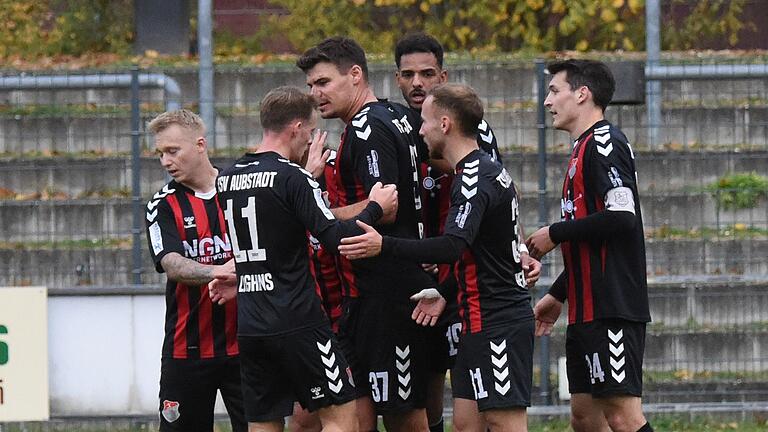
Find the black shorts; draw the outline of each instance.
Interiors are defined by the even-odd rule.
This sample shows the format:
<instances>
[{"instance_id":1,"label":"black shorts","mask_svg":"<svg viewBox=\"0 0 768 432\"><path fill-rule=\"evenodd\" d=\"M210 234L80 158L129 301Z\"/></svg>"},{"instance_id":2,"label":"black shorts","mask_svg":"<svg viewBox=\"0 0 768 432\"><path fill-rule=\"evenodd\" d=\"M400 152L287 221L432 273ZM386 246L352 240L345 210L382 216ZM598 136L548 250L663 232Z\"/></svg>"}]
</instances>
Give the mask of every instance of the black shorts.
<instances>
[{"instance_id":1,"label":"black shorts","mask_svg":"<svg viewBox=\"0 0 768 432\"><path fill-rule=\"evenodd\" d=\"M305 409L312 411L332 405L340 405L353 400L356 395L350 369L339 347L335 336L327 324L317 327L299 330L288 334L260 337L238 337L241 355L241 374L246 417L249 422L263 422L281 420L292 413L294 401L298 400Z\"/></svg>"},{"instance_id":2,"label":"black shorts","mask_svg":"<svg viewBox=\"0 0 768 432\"><path fill-rule=\"evenodd\" d=\"M476 400L480 411L491 409L518 408L530 406L531 398L533 361L534 323L533 318L485 329L477 333L461 335L456 363L451 373L452 390L454 398Z\"/></svg>"},{"instance_id":3,"label":"black shorts","mask_svg":"<svg viewBox=\"0 0 768 432\"><path fill-rule=\"evenodd\" d=\"M457 313L453 321L447 319L433 327L426 327L426 336L427 366L429 371L433 373L443 374L454 366L458 349L459 336L461 333L462 326Z\"/></svg>"},{"instance_id":4,"label":"black shorts","mask_svg":"<svg viewBox=\"0 0 768 432\"><path fill-rule=\"evenodd\" d=\"M247 432L247 424L244 415L240 376L240 362L238 356L208 359L182 359L162 358L161 363L160 390L159 395L160 431L202 431L209 432L213 429L214 419L214 408L217 390L221 392L234 432Z\"/></svg>"},{"instance_id":5,"label":"black shorts","mask_svg":"<svg viewBox=\"0 0 768 432\"><path fill-rule=\"evenodd\" d=\"M427 378L426 355L426 329L412 321L411 316L414 305L410 303L399 303L380 298L357 298L346 302L339 328L339 336L346 351L352 359L352 368L355 380L358 385L358 396L367 396L371 397L379 414L397 413L425 407Z\"/></svg>"},{"instance_id":6,"label":"black shorts","mask_svg":"<svg viewBox=\"0 0 768 432\"><path fill-rule=\"evenodd\" d=\"M594 397L608 397L616 395L629 395L641 397L642 393L642 366L645 343L646 323L629 321L618 319L606 319L580 324L572 324L567 327L566 340L567 373L570 393L589 393Z\"/></svg>"}]
</instances>

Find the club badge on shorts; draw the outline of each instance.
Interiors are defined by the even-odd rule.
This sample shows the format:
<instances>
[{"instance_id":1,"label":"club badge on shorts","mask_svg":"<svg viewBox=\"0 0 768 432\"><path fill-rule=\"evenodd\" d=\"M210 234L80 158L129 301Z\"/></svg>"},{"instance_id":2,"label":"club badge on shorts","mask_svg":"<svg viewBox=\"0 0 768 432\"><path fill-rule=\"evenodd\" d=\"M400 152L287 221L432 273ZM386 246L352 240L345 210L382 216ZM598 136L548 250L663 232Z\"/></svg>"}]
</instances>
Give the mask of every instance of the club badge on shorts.
<instances>
[{"instance_id":1,"label":"club badge on shorts","mask_svg":"<svg viewBox=\"0 0 768 432\"><path fill-rule=\"evenodd\" d=\"M179 419L180 415L179 409L180 405L179 402L175 401L163 400L163 408L161 413L165 420L171 423Z\"/></svg>"}]
</instances>

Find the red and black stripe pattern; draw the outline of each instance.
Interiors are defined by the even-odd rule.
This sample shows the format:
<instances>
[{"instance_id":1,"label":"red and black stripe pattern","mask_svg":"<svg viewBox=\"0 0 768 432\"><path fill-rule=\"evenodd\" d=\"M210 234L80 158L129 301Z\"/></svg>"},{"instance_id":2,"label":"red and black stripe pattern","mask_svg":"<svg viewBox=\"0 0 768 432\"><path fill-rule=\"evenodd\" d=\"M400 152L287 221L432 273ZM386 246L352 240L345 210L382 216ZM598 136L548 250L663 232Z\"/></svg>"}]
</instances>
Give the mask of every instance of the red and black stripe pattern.
<instances>
[{"instance_id":1,"label":"red and black stripe pattern","mask_svg":"<svg viewBox=\"0 0 768 432\"><path fill-rule=\"evenodd\" d=\"M238 355L238 349L236 337L237 325L237 306L235 301L228 302L223 305L214 304L209 298L207 285L191 286L169 280L166 289L166 312L165 335L162 356L180 359L208 358ZM161 206L160 210L169 209L178 240L182 243L183 256L204 264L222 264L231 258L231 249L226 229L223 213L216 196L206 199L199 198L190 190L178 184L174 184L175 193L167 195L164 199L168 207ZM164 217L159 213L158 218Z\"/></svg>"}]
</instances>

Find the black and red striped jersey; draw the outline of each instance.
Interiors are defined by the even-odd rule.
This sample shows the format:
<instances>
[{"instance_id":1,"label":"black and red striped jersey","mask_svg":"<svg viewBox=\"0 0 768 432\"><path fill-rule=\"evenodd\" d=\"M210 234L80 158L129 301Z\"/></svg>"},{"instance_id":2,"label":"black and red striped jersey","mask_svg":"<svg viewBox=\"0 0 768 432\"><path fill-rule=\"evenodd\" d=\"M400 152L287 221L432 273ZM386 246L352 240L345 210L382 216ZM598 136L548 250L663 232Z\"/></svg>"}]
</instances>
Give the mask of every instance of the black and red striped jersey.
<instances>
[{"instance_id":1,"label":"black and red striped jersey","mask_svg":"<svg viewBox=\"0 0 768 432\"><path fill-rule=\"evenodd\" d=\"M146 226L150 252L158 272L165 272L160 262L164 256L173 252L202 264L223 264L231 258L231 247L221 206L214 190L209 194L200 194L172 180L153 196L146 206ZM237 302L228 302L223 305L214 304L209 297L207 285L190 286L168 279L166 286L166 301L165 334L162 350L162 358L199 359L238 355L238 347L236 338L237 320Z\"/></svg>"},{"instance_id":2,"label":"black and red striped jersey","mask_svg":"<svg viewBox=\"0 0 768 432\"><path fill-rule=\"evenodd\" d=\"M309 271L308 230L329 251L336 251L341 238L363 233L354 220L338 222L325 204L319 184L305 170L274 152L247 153L235 162L233 166L221 172L217 180L217 189L230 235L238 280L238 336L265 336L285 334L301 329L326 324L328 320L315 289L315 283ZM370 203L359 216L364 223L372 224L382 213L377 203Z\"/></svg>"},{"instance_id":3,"label":"black and red striped jersey","mask_svg":"<svg viewBox=\"0 0 768 432\"><path fill-rule=\"evenodd\" d=\"M605 120L601 120L586 131L575 141L562 188L561 215L564 222L577 220L606 210L606 197L609 191L629 189L634 197L634 211L636 222L629 231L602 239L596 237L587 241L564 241L560 244L564 262L565 283L563 287L567 292L569 323L586 323L596 319L617 318L643 322L650 322L647 288L644 236L634 157L627 139L621 131Z\"/></svg>"},{"instance_id":4,"label":"black and red striped jersey","mask_svg":"<svg viewBox=\"0 0 768 432\"><path fill-rule=\"evenodd\" d=\"M458 283L458 303L463 333L476 333L485 329L532 317L531 300L525 281L519 249L519 217L518 200L513 182L506 170L486 153L478 149L470 153L456 165L456 175L452 189L451 206L445 223L444 234L462 239L470 246L464 250L459 260L454 266L454 273Z\"/></svg>"},{"instance_id":5,"label":"black and red striped jersey","mask_svg":"<svg viewBox=\"0 0 768 432\"><path fill-rule=\"evenodd\" d=\"M338 331L338 320L342 313L342 298L341 277L339 273L337 263L338 255L330 253L324 249L323 244L308 232L309 242L310 271L315 281L315 288L334 331ZM335 164L336 150L331 150L331 154L326 162L322 175L316 179L322 189L327 194L327 185L333 183L333 172Z\"/></svg>"},{"instance_id":6,"label":"black and red striped jersey","mask_svg":"<svg viewBox=\"0 0 768 432\"><path fill-rule=\"evenodd\" d=\"M417 239L423 237L423 228L417 152L413 129L408 118L408 108L385 100L365 104L345 127L338 150L332 184L328 188L331 207L343 207L365 200L372 186L377 182L396 185L398 192L398 209L395 222L376 227L382 234L396 237ZM345 295L350 297L363 296L386 296L408 302L411 295L434 284L431 278L424 272L419 264L391 258L377 257L352 262L340 256L339 261Z\"/></svg>"}]
</instances>

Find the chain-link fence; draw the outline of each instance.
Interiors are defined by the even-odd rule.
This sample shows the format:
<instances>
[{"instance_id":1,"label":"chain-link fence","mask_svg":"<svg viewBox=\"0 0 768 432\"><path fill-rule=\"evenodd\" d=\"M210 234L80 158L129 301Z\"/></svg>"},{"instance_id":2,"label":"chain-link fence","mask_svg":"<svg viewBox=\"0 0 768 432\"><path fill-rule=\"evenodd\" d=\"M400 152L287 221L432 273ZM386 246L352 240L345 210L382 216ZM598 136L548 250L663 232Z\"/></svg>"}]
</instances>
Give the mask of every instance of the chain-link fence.
<instances>
[{"instance_id":1,"label":"chain-link fence","mask_svg":"<svg viewBox=\"0 0 768 432\"><path fill-rule=\"evenodd\" d=\"M647 242L653 323L649 328L646 378L650 398L677 397L696 387L699 395L716 394L722 399L767 397L768 368L765 312L768 308L768 199L768 77L754 79L662 81L662 121L657 145L649 145L645 105L609 107L607 117L627 134L636 155ZM153 153L153 144L145 132L146 122L166 107L167 93L161 88L144 88L139 92L141 171L131 168L131 94L129 88L54 90L43 88L0 91L0 285L90 286L97 287L132 284L134 272L140 271L142 284L160 285L164 278L153 270L142 232L139 243L132 242L132 176L138 173L142 200L146 200L168 180ZM506 165L522 192L522 219L530 232L538 224L538 181L537 76L532 62L449 64L449 79L474 86L486 103L486 118L498 138ZM248 68L218 67L215 78L216 110L215 138L209 147L216 164L222 167L261 139L257 105L268 89L287 84L304 87L304 75L292 65ZM559 220L559 191L570 145L568 136L546 124L547 163L546 217L549 222ZM197 109L197 74L195 69L160 70L179 83L182 106ZM370 79L377 96L402 100L394 81L394 65L372 65ZM342 123L331 119L319 125L330 132L328 143L338 144ZM553 373L563 346L561 332L552 338L550 362ZM547 261L551 275L560 268L561 257L554 253ZM140 269L134 265L132 247L142 254ZM714 278L730 281L721 283L684 283Z\"/></svg>"}]
</instances>

